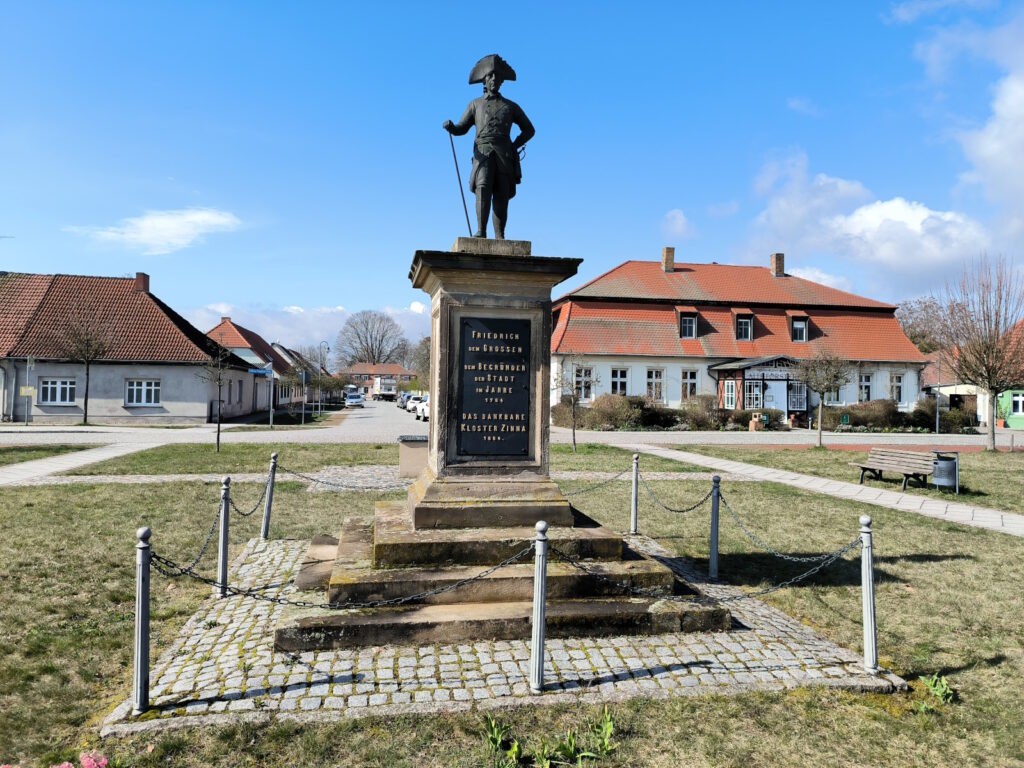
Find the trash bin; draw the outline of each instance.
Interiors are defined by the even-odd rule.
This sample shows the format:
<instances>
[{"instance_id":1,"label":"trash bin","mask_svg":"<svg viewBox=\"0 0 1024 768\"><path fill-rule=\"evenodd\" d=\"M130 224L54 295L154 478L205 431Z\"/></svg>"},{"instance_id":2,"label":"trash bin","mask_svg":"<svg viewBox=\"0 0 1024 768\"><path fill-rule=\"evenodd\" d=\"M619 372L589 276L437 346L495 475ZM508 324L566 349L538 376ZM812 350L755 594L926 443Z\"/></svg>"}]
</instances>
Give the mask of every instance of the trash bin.
<instances>
[{"instance_id":1,"label":"trash bin","mask_svg":"<svg viewBox=\"0 0 1024 768\"><path fill-rule=\"evenodd\" d=\"M935 457L933 463L933 483L935 487L954 488L956 493L959 494L959 453L951 451L933 451Z\"/></svg>"}]
</instances>

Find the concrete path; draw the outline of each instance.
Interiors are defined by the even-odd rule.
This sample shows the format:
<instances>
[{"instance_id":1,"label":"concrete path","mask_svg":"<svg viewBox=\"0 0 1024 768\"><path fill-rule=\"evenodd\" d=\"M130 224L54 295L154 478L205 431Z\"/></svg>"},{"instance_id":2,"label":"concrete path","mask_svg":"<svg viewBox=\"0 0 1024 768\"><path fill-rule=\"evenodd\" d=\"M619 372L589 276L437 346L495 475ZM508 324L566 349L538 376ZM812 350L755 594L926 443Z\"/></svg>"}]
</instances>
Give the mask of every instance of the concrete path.
<instances>
[{"instance_id":1,"label":"concrete path","mask_svg":"<svg viewBox=\"0 0 1024 768\"><path fill-rule=\"evenodd\" d=\"M1009 534L1024 537L1024 515L976 506L960 502L937 499L787 471L759 466L673 449L635 443L621 447L631 450L736 475L743 475L756 480L779 483L831 496L897 510L914 512L926 516Z\"/></svg>"},{"instance_id":2,"label":"concrete path","mask_svg":"<svg viewBox=\"0 0 1024 768\"><path fill-rule=\"evenodd\" d=\"M162 444L155 442L150 443L115 443L98 447L0 467L0 486L27 484L34 480L102 461L157 447Z\"/></svg>"}]
</instances>

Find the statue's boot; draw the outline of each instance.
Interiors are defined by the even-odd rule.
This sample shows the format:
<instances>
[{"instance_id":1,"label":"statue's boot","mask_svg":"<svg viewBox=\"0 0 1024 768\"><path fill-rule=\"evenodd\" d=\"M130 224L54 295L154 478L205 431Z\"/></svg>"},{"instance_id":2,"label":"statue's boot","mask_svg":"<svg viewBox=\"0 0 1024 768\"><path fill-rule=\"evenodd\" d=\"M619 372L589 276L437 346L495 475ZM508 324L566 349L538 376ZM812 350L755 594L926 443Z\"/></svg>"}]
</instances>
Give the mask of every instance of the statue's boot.
<instances>
[{"instance_id":1,"label":"statue's boot","mask_svg":"<svg viewBox=\"0 0 1024 768\"><path fill-rule=\"evenodd\" d=\"M476 203L476 210L478 222L478 228L473 237L487 239L487 222L490 214L491 200L490 189L486 187L482 187L478 189Z\"/></svg>"}]
</instances>

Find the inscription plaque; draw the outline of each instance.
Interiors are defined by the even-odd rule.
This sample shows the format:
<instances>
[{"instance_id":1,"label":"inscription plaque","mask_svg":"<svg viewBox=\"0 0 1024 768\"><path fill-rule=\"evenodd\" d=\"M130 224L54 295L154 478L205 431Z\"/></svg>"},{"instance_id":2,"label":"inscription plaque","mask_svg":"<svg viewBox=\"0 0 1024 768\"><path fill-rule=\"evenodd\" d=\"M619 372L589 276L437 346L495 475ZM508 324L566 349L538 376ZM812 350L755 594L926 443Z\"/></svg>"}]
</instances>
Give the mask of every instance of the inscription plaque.
<instances>
[{"instance_id":1,"label":"inscription plaque","mask_svg":"<svg viewBox=\"0 0 1024 768\"><path fill-rule=\"evenodd\" d=\"M525 319L462 317L459 356L457 408L455 419L457 456L462 457L527 456L529 451L530 417L530 321Z\"/></svg>"}]
</instances>

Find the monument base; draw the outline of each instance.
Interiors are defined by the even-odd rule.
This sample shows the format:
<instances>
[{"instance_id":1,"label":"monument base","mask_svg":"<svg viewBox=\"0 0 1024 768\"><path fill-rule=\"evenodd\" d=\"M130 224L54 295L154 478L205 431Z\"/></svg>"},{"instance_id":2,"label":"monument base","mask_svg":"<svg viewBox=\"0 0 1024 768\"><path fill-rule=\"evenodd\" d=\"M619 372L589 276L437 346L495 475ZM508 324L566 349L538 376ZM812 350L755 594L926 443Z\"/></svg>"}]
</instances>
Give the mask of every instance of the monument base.
<instances>
[{"instance_id":1,"label":"monument base","mask_svg":"<svg viewBox=\"0 0 1024 768\"><path fill-rule=\"evenodd\" d=\"M556 484L548 477L526 472L514 475L459 475L454 477L436 478L428 467L410 487L408 498L414 529L446 528L478 528L534 525L541 520L547 521L550 526L573 526L571 506Z\"/></svg>"}]
</instances>

